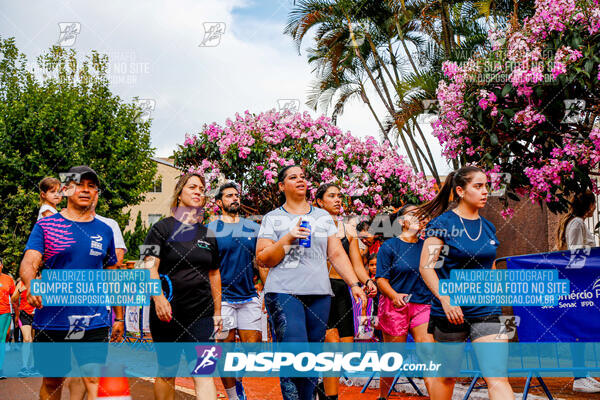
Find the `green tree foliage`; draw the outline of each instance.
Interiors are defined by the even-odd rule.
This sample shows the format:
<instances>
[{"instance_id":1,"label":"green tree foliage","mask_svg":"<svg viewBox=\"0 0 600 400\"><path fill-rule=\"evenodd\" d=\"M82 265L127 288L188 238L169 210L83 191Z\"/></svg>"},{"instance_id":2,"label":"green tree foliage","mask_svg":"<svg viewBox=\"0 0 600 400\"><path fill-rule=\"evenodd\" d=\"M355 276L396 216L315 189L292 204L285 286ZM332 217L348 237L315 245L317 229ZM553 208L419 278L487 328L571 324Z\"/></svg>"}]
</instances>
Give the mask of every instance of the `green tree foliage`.
<instances>
[{"instance_id":1,"label":"green tree foliage","mask_svg":"<svg viewBox=\"0 0 600 400\"><path fill-rule=\"evenodd\" d=\"M155 163L150 160L154 150L150 142L150 123L140 120L141 110L134 104L125 103L110 91L107 75L108 58L93 52L82 61L77 58L75 51L54 47L38 58L34 71L26 68L27 58L16 48L14 38L5 39L0 37L0 255L4 257L7 270L16 272L28 236L36 220L39 204L38 183L44 176L55 176L75 165L87 164L97 171L101 181L102 191L97 209L98 214L113 218L123 227L130 216L121 212L125 206L137 204L142 200L142 194L150 189L156 170Z\"/></svg>"},{"instance_id":2,"label":"green tree foliage","mask_svg":"<svg viewBox=\"0 0 600 400\"><path fill-rule=\"evenodd\" d=\"M128 231L124 233L124 240L127 247L128 248L127 257L128 260L136 260L140 258L140 251L139 246L143 244L146 237L149 231L149 227L144 226L142 219L140 210L137 215L135 226L132 231Z\"/></svg>"}]
</instances>

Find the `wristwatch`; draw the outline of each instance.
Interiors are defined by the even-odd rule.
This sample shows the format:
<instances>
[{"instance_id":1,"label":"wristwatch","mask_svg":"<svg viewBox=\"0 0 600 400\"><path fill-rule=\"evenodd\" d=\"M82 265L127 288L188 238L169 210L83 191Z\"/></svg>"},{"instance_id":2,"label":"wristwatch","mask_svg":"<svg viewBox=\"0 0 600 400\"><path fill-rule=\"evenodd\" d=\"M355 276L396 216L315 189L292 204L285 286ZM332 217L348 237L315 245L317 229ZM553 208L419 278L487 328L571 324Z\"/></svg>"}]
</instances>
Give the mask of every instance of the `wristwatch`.
<instances>
[{"instance_id":1,"label":"wristwatch","mask_svg":"<svg viewBox=\"0 0 600 400\"><path fill-rule=\"evenodd\" d=\"M350 287L357 287L361 288L362 286L363 285L359 282L356 282L352 284L351 283Z\"/></svg>"}]
</instances>

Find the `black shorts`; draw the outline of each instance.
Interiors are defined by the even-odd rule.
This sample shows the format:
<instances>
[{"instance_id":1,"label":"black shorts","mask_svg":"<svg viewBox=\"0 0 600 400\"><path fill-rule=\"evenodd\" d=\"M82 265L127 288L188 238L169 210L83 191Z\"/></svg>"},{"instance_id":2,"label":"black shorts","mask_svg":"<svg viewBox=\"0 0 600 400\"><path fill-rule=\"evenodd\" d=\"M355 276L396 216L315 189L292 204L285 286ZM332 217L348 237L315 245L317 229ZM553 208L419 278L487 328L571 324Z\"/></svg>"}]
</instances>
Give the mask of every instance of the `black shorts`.
<instances>
[{"instance_id":1,"label":"black shorts","mask_svg":"<svg viewBox=\"0 0 600 400\"><path fill-rule=\"evenodd\" d=\"M432 334L436 342L466 342L468 338L472 341L485 336L501 334L501 323L498 315L491 315L483 317L473 318L464 317L464 322L459 325L450 323L447 317L430 316L428 327L428 333Z\"/></svg>"},{"instance_id":2,"label":"black shorts","mask_svg":"<svg viewBox=\"0 0 600 400\"><path fill-rule=\"evenodd\" d=\"M89 329L85 330L82 334L73 339L73 334L70 335L71 339L67 340L66 338L70 331L63 330L36 330L33 341L40 343L91 343L108 342L110 329L109 327L100 327L102 328ZM53 352L51 357L38 347L34 352L35 367L44 377L64 377L71 369L71 346L66 346L70 351L61 352L59 357L56 352ZM92 345L90 351L85 351L85 346L77 346L73 352L75 358L79 366L90 364L106 364L108 348L104 351L99 351L98 347Z\"/></svg>"},{"instance_id":3,"label":"black shorts","mask_svg":"<svg viewBox=\"0 0 600 400\"><path fill-rule=\"evenodd\" d=\"M331 300L331 304L329 316L327 324L327 329L337 329L340 337L354 337L354 316L351 296L347 284L341 279L330 279L332 289L334 296Z\"/></svg>"},{"instance_id":4,"label":"black shorts","mask_svg":"<svg viewBox=\"0 0 600 400\"><path fill-rule=\"evenodd\" d=\"M20 311L19 314L19 322L20 320L22 326L27 326L27 325L31 326L33 322L34 314L29 314L24 311Z\"/></svg>"},{"instance_id":5,"label":"black shorts","mask_svg":"<svg viewBox=\"0 0 600 400\"><path fill-rule=\"evenodd\" d=\"M173 315L173 319L169 322L162 321L158 318L154 307L152 306L150 312L150 329L154 343L162 342L166 343L183 342L214 342L214 321L212 317L204 317L195 319L190 321L189 317L185 319L178 319L176 314ZM180 360L181 354L164 348L156 345L157 359L160 366L169 366L178 365ZM185 351L187 360L195 360L197 357L194 346L190 346Z\"/></svg>"}]
</instances>

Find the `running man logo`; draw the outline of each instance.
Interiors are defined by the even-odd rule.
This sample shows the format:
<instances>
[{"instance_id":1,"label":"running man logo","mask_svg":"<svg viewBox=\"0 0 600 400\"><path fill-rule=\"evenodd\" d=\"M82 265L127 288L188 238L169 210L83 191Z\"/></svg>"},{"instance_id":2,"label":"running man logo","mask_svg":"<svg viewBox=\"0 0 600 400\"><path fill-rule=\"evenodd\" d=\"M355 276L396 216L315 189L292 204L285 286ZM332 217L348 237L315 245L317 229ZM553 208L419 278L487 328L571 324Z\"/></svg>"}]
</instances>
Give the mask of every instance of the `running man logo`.
<instances>
[{"instance_id":1,"label":"running man logo","mask_svg":"<svg viewBox=\"0 0 600 400\"><path fill-rule=\"evenodd\" d=\"M278 106L278 110L279 112L283 112L288 111L292 113L298 113L300 109L300 100L298 99L278 99L277 102Z\"/></svg>"},{"instance_id":2,"label":"running man logo","mask_svg":"<svg viewBox=\"0 0 600 400\"><path fill-rule=\"evenodd\" d=\"M568 265L564 268L575 269L580 269L584 267L587 259L591 252L591 246L584 246L579 248L570 250L570 257Z\"/></svg>"},{"instance_id":3,"label":"running man logo","mask_svg":"<svg viewBox=\"0 0 600 400\"><path fill-rule=\"evenodd\" d=\"M64 172L66 173L59 173L59 178L61 182L62 183L66 185L72 181L79 183L80 181L81 174L77 173L70 173Z\"/></svg>"},{"instance_id":4,"label":"running man logo","mask_svg":"<svg viewBox=\"0 0 600 400\"><path fill-rule=\"evenodd\" d=\"M224 315L221 317L223 329L219 332L215 330L211 336L210 340L226 340L229 335L230 330L236 329L237 325L236 320L234 315Z\"/></svg>"},{"instance_id":5,"label":"running man logo","mask_svg":"<svg viewBox=\"0 0 600 400\"><path fill-rule=\"evenodd\" d=\"M139 253L140 255L139 260L137 260L135 264L135 268L145 268L150 269L154 266L155 258L158 258L160 254L160 245L139 245ZM146 257L152 257L147 260L146 261Z\"/></svg>"},{"instance_id":6,"label":"running man logo","mask_svg":"<svg viewBox=\"0 0 600 400\"><path fill-rule=\"evenodd\" d=\"M358 328L355 334L354 338L358 340L369 340L373 338L374 334L374 330L378 325L379 321L377 315L369 315L365 316L358 316Z\"/></svg>"},{"instance_id":7,"label":"running man logo","mask_svg":"<svg viewBox=\"0 0 600 400\"><path fill-rule=\"evenodd\" d=\"M191 375L207 375L212 374L215 370L217 365L217 361L220 359L222 352L221 346L218 346L195 346L198 357L196 365Z\"/></svg>"},{"instance_id":8,"label":"running man logo","mask_svg":"<svg viewBox=\"0 0 600 400\"><path fill-rule=\"evenodd\" d=\"M516 327L520 326L520 316L505 315L499 317L500 321L500 330L496 338L496 339L501 340L501 339L508 340L513 339L517 331Z\"/></svg>"},{"instance_id":9,"label":"running man logo","mask_svg":"<svg viewBox=\"0 0 600 400\"><path fill-rule=\"evenodd\" d=\"M490 173L490 184L491 188L489 196L494 197L502 197L506 192L507 187L511 181L511 173Z\"/></svg>"},{"instance_id":10,"label":"running man logo","mask_svg":"<svg viewBox=\"0 0 600 400\"><path fill-rule=\"evenodd\" d=\"M196 224L192 225L176 222L174 227L175 229L173 234L169 237L168 242L189 242L195 240L198 228ZM171 208L172 215L179 221L183 221L189 218L202 218L204 211L204 209L200 207L189 207L180 205L175 207Z\"/></svg>"},{"instance_id":11,"label":"running man logo","mask_svg":"<svg viewBox=\"0 0 600 400\"><path fill-rule=\"evenodd\" d=\"M220 187L224 184L230 182L223 173L219 173L217 177L212 173L204 173L204 177L206 184L210 190L207 190L206 195L211 198L215 198L218 193Z\"/></svg>"},{"instance_id":12,"label":"running man logo","mask_svg":"<svg viewBox=\"0 0 600 400\"><path fill-rule=\"evenodd\" d=\"M565 113L563 118L561 121L562 124L581 124L585 119L585 113L586 101L581 99L566 99L568 100L563 100L565 108Z\"/></svg>"},{"instance_id":13,"label":"running man logo","mask_svg":"<svg viewBox=\"0 0 600 400\"><path fill-rule=\"evenodd\" d=\"M140 258L149 257L159 257L160 253L160 246L158 245L141 245L139 246L140 252Z\"/></svg>"},{"instance_id":14,"label":"running man logo","mask_svg":"<svg viewBox=\"0 0 600 400\"><path fill-rule=\"evenodd\" d=\"M438 114L438 105L437 107L438 101L429 99L427 100L422 100L423 112L422 114L418 115L417 119L419 123L431 123L438 119Z\"/></svg>"},{"instance_id":15,"label":"running man logo","mask_svg":"<svg viewBox=\"0 0 600 400\"><path fill-rule=\"evenodd\" d=\"M63 196L69 197L73 195L76 189L74 183L80 183L81 174L77 173L59 173L59 178L62 184L61 191Z\"/></svg>"},{"instance_id":16,"label":"running man logo","mask_svg":"<svg viewBox=\"0 0 600 400\"><path fill-rule=\"evenodd\" d=\"M429 255L427 263L425 267L430 268L438 269L442 267L444 263L446 258L449 254L449 246L444 244L431 244L427 246ZM434 259L437 262L433 263Z\"/></svg>"},{"instance_id":17,"label":"running man logo","mask_svg":"<svg viewBox=\"0 0 600 400\"><path fill-rule=\"evenodd\" d=\"M298 267L301 258L304 254L305 247L298 244L293 245L284 245L285 258L284 259L285 263L278 268L293 269Z\"/></svg>"},{"instance_id":18,"label":"running man logo","mask_svg":"<svg viewBox=\"0 0 600 400\"><path fill-rule=\"evenodd\" d=\"M348 195L352 197L359 197L365 194L370 183L370 177L368 173L362 172L353 172L348 175L349 184L347 185Z\"/></svg>"},{"instance_id":19,"label":"running man logo","mask_svg":"<svg viewBox=\"0 0 600 400\"><path fill-rule=\"evenodd\" d=\"M352 48L359 47L363 45L366 37L364 29L362 25L355 23L351 23L352 29L351 28L352 36L346 40L346 46Z\"/></svg>"},{"instance_id":20,"label":"running man logo","mask_svg":"<svg viewBox=\"0 0 600 400\"><path fill-rule=\"evenodd\" d=\"M215 47L219 45L221 40L222 35L225 33L226 25L224 22L203 22L204 32L204 36L202 41L199 45L199 47Z\"/></svg>"},{"instance_id":21,"label":"running man logo","mask_svg":"<svg viewBox=\"0 0 600 400\"><path fill-rule=\"evenodd\" d=\"M58 24L60 31L59 38L56 45L63 47L69 47L74 45L77 37L81 31L81 24L78 22L62 22Z\"/></svg>"},{"instance_id":22,"label":"running man logo","mask_svg":"<svg viewBox=\"0 0 600 400\"><path fill-rule=\"evenodd\" d=\"M85 331L89 326L92 318L100 315L99 313L92 315L72 315L68 316L70 328L66 336L65 335L65 340L80 340L84 337Z\"/></svg>"},{"instance_id":23,"label":"running man logo","mask_svg":"<svg viewBox=\"0 0 600 400\"><path fill-rule=\"evenodd\" d=\"M150 118L152 113L156 107L156 103L155 99L137 99L133 102L140 108L141 114L134 120L138 123L144 123L148 122Z\"/></svg>"}]
</instances>

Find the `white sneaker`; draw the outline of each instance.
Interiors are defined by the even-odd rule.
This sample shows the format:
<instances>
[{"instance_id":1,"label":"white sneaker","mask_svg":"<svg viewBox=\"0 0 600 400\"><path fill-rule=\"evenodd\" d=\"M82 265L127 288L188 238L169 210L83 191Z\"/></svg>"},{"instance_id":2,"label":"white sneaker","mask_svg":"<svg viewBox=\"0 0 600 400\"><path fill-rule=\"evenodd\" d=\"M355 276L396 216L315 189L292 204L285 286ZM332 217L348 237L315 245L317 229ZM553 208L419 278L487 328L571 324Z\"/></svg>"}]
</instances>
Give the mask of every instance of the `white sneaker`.
<instances>
[{"instance_id":1,"label":"white sneaker","mask_svg":"<svg viewBox=\"0 0 600 400\"><path fill-rule=\"evenodd\" d=\"M575 379L573 383L573 392L594 393L600 393L600 387L599 382L594 379L590 377L583 378Z\"/></svg>"},{"instance_id":2,"label":"white sneaker","mask_svg":"<svg viewBox=\"0 0 600 400\"><path fill-rule=\"evenodd\" d=\"M587 379L595 386L599 388L600 388L600 383L596 378L589 376L587 376L586 379Z\"/></svg>"}]
</instances>

